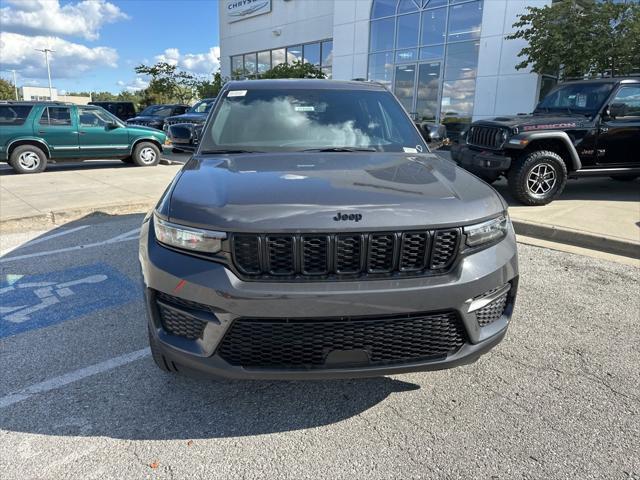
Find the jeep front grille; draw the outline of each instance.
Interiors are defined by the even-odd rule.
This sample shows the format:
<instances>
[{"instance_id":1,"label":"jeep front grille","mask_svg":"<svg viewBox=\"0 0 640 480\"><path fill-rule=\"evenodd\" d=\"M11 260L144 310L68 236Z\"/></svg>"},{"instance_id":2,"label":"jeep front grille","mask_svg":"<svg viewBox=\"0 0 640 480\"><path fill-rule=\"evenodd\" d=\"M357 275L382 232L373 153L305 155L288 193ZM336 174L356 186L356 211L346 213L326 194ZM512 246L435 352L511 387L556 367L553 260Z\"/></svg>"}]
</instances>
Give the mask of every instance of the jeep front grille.
<instances>
[{"instance_id":1,"label":"jeep front grille","mask_svg":"<svg viewBox=\"0 0 640 480\"><path fill-rule=\"evenodd\" d=\"M219 356L232 365L253 368L283 368L287 369L340 368L341 364L330 364L328 359L334 351L344 352L357 351L362 352L364 365L379 365L442 358L454 353L465 343L465 331L455 312L444 312L372 317L352 317L287 319L240 318L234 321L217 350Z\"/></svg>"},{"instance_id":2,"label":"jeep front grille","mask_svg":"<svg viewBox=\"0 0 640 480\"><path fill-rule=\"evenodd\" d=\"M505 128L485 126L472 126L467 135L467 142L469 145L498 150L502 148L506 139L506 132Z\"/></svg>"},{"instance_id":3,"label":"jeep front grille","mask_svg":"<svg viewBox=\"0 0 640 480\"><path fill-rule=\"evenodd\" d=\"M375 278L399 274L441 273L452 265L458 252L461 235L459 229L430 231L296 235L290 234L236 234L232 235L232 254L234 265L240 274L248 278L313 279L348 278L367 276Z\"/></svg>"}]
</instances>

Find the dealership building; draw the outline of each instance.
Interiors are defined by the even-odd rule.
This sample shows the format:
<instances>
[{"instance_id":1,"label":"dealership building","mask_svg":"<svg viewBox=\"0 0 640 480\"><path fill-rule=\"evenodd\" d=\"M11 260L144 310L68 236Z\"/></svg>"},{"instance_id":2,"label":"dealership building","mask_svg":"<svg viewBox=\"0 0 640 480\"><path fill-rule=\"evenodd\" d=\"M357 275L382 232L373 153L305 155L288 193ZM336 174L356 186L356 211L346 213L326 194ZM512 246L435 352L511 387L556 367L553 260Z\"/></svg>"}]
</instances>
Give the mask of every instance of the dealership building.
<instances>
[{"instance_id":1,"label":"dealership building","mask_svg":"<svg viewBox=\"0 0 640 480\"><path fill-rule=\"evenodd\" d=\"M518 15L526 12L526 7L550 4L552 0L224 0L219 2L221 65L222 76L234 78L253 78L281 62L303 60L316 64L331 78L340 80L365 79L382 83L392 90L408 111L425 120L444 122L453 130L473 120L501 115L530 112L543 92L555 81L515 67L522 59L517 56L525 44L519 40L506 40Z\"/></svg>"}]
</instances>

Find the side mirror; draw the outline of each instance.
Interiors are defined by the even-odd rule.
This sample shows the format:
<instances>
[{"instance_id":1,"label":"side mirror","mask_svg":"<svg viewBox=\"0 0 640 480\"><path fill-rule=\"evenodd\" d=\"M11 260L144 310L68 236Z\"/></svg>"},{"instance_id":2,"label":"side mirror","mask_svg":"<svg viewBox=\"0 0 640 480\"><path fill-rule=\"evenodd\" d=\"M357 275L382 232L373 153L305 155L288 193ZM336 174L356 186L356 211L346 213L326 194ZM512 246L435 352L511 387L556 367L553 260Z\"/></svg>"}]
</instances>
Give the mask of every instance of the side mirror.
<instances>
[{"instance_id":1,"label":"side mirror","mask_svg":"<svg viewBox=\"0 0 640 480\"><path fill-rule=\"evenodd\" d=\"M440 148L447 140L447 134L445 125L432 123L420 122L415 122L424 139L429 145L430 149L433 150Z\"/></svg>"},{"instance_id":2,"label":"side mirror","mask_svg":"<svg viewBox=\"0 0 640 480\"><path fill-rule=\"evenodd\" d=\"M116 129L120 127L120 125L114 122L111 122L106 124L106 128L107 130L111 130Z\"/></svg>"},{"instance_id":3,"label":"side mirror","mask_svg":"<svg viewBox=\"0 0 640 480\"><path fill-rule=\"evenodd\" d=\"M625 116L627 112L627 105L623 103L614 103L610 104L606 110L606 115L611 118L617 118L615 117Z\"/></svg>"}]
</instances>

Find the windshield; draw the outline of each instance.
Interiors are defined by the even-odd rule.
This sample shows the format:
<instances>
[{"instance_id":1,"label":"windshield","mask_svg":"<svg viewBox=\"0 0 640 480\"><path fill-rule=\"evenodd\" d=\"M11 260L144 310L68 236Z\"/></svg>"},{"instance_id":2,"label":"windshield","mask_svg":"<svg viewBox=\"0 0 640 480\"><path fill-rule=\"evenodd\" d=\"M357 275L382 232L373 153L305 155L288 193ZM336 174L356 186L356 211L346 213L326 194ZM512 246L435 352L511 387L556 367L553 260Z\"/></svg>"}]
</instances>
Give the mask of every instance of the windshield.
<instances>
[{"instance_id":1,"label":"windshield","mask_svg":"<svg viewBox=\"0 0 640 480\"><path fill-rule=\"evenodd\" d=\"M165 117L171 115L172 111L173 111L173 107L169 105L151 105L143 110L140 114L142 116L148 116L152 115Z\"/></svg>"},{"instance_id":2,"label":"windshield","mask_svg":"<svg viewBox=\"0 0 640 480\"><path fill-rule=\"evenodd\" d=\"M189 112L192 113L206 113L210 111L215 101L215 99L206 99L208 100L203 100L195 104L190 108Z\"/></svg>"},{"instance_id":3,"label":"windshield","mask_svg":"<svg viewBox=\"0 0 640 480\"><path fill-rule=\"evenodd\" d=\"M540 102L536 108L535 112L546 111L576 113L592 115L596 113L608 97L613 87L611 83L580 83L561 86L551 92Z\"/></svg>"},{"instance_id":4,"label":"windshield","mask_svg":"<svg viewBox=\"0 0 640 480\"><path fill-rule=\"evenodd\" d=\"M425 144L409 118L392 94L386 91L315 89L304 90L288 89L230 90L220 103L201 144L201 151L223 150L294 151L331 148L345 148L395 152L406 152L427 151Z\"/></svg>"}]
</instances>

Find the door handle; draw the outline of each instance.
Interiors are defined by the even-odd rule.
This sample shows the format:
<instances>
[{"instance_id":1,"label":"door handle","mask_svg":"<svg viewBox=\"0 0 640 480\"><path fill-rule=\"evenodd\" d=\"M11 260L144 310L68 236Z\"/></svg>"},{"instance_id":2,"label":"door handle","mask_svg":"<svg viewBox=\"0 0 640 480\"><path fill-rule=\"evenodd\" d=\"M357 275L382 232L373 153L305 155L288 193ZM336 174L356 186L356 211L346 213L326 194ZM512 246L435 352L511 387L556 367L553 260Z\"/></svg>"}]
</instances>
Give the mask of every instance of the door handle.
<instances>
[{"instance_id":1,"label":"door handle","mask_svg":"<svg viewBox=\"0 0 640 480\"><path fill-rule=\"evenodd\" d=\"M77 132L78 134L83 135L87 132L84 131L81 131Z\"/></svg>"}]
</instances>

